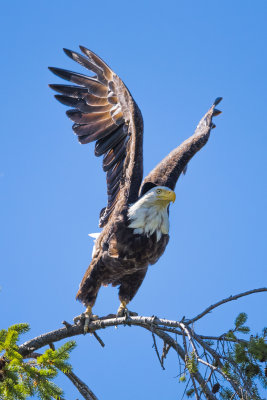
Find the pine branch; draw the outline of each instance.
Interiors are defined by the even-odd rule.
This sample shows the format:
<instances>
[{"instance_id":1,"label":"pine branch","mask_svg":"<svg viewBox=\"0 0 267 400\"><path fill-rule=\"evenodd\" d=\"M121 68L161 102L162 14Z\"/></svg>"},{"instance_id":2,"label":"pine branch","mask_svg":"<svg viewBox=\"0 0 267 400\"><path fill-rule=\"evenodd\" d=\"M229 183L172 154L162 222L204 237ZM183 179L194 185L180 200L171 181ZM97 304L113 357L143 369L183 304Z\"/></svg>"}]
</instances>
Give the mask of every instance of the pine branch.
<instances>
[{"instance_id":1,"label":"pine branch","mask_svg":"<svg viewBox=\"0 0 267 400\"><path fill-rule=\"evenodd\" d=\"M80 393L84 398L86 400L98 400L96 396L94 394L84 382L78 378L78 376L72 371L68 371L70 372L63 372L71 381ZM28 359L32 358L36 359L43 355L40 353L34 352L27 355L23 359Z\"/></svg>"}]
</instances>

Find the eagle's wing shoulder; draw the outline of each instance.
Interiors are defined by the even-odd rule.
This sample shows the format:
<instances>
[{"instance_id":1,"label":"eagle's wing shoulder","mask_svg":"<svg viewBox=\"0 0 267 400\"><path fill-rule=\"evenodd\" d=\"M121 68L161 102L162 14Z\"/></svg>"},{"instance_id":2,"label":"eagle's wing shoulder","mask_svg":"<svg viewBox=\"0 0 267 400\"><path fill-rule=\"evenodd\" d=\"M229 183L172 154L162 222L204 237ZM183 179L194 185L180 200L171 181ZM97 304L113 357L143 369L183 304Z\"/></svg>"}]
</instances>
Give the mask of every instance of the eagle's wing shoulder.
<instances>
[{"instance_id":1,"label":"eagle's wing shoulder","mask_svg":"<svg viewBox=\"0 0 267 400\"><path fill-rule=\"evenodd\" d=\"M139 188L142 180L143 168L142 146L143 122L141 113L130 93L122 81L100 57L84 47L79 46L84 55L65 49L65 53L71 58L95 74L91 77L81 74L53 67L48 68L56 75L75 84L69 85L54 84L49 86L58 93L55 98L72 109L67 111L67 116L74 122L73 129L80 143L84 144L96 141L95 148L96 157L104 156L102 167L106 173L108 202L106 207L101 211L99 225L101 227L105 226L114 210L123 207L126 203L135 201L138 196Z\"/></svg>"}]
</instances>

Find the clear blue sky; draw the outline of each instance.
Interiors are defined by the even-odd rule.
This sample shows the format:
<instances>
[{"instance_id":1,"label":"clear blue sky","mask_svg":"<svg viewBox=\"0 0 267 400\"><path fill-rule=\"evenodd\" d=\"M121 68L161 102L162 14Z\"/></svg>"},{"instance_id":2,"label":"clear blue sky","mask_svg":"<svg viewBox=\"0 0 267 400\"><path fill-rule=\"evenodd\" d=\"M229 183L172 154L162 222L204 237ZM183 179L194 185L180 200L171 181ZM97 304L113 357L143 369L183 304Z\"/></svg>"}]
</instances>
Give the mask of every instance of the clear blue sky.
<instances>
[{"instance_id":1,"label":"clear blue sky","mask_svg":"<svg viewBox=\"0 0 267 400\"><path fill-rule=\"evenodd\" d=\"M146 173L171 150L192 134L199 120L216 97L223 96L222 110L208 144L190 163L185 177L181 177L176 189L177 201L171 208L171 240L164 255L156 265L151 267L141 288L131 304L132 309L142 315L155 315L172 319L194 316L211 303L235 293L266 285L266 201L267 93L266 80L267 4L265 0L252 1L115 1L17 1L2 2L0 25L1 35L1 146L0 153L1 239L1 275L0 279L1 329L17 322L29 322L31 326L28 338L59 327L62 320L70 320L84 309L74 298L80 281L91 257L92 242L86 234L98 231L98 215L106 200L105 177L101 170L101 162L93 156L93 146L80 146L72 133L70 121L65 116L65 107L56 102L47 84L61 82L48 71L47 65L82 71L80 67L65 56L62 47L77 50L80 43L101 56L126 83L142 111L145 123L144 156ZM150 334L139 328L120 328L100 332L106 346L103 350L92 336L80 337L71 359L75 371L95 392L100 399L180 399L185 386L177 380L178 366L176 354L170 353L166 363L166 371L161 370L154 351ZM258 332L266 322L266 295L257 294L212 313L195 327L200 333L212 334L221 333L230 326L239 311L249 313L249 324ZM113 312L118 308L117 288L102 288L94 311L101 316ZM64 389L68 400L81 397L64 376L56 380Z\"/></svg>"}]
</instances>

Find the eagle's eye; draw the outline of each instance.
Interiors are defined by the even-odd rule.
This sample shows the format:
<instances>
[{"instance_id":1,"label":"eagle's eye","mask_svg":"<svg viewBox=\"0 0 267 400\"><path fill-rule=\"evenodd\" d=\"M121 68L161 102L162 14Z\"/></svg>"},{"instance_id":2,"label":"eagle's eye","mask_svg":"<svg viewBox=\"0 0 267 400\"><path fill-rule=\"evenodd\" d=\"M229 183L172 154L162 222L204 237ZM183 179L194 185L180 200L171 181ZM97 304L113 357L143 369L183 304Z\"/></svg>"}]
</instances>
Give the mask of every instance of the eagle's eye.
<instances>
[{"instance_id":1,"label":"eagle's eye","mask_svg":"<svg viewBox=\"0 0 267 400\"><path fill-rule=\"evenodd\" d=\"M157 189L156 192L158 194L159 194L163 191L161 189Z\"/></svg>"}]
</instances>

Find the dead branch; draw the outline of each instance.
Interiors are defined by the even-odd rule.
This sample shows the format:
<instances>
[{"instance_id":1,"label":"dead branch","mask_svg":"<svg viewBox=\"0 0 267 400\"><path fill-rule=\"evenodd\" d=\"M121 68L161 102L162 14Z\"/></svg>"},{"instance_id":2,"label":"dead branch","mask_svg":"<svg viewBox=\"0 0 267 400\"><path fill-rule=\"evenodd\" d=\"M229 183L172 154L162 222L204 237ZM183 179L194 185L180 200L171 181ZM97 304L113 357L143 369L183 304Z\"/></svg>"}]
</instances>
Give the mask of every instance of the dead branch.
<instances>
[{"instance_id":1,"label":"dead branch","mask_svg":"<svg viewBox=\"0 0 267 400\"><path fill-rule=\"evenodd\" d=\"M267 291L267 288L264 287L264 288L255 289L245 292L232 296L229 297L218 302L213 305L210 306L201 313L195 317L191 319L186 321L187 324L191 324L202 318L204 316L209 313L214 309L227 302L236 300L239 298L250 295L254 293L264 292Z\"/></svg>"},{"instance_id":2,"label":"dead branch","mask_svg":"<svg viewBox=\"0 0 267 400\"><path fill-rule=\"evenodd\" d=\"M125 326L139 326L151 332L156 353L163 369L163 359L167 356L167 351L160 357L156 342L156 336L164 341L163 349L167 349L172 348L178 355L187 370L188 352L191 347L197 363L201 363L205 368L205 376L197 368L196 372L189 372L197 400L201 398L202 392L207 400L216 400L216 396L212 392L211 376L214 374L215 380L217 372L232 387L236 395L240 397L253 394L250 387L235 362L227 356L223 349L224 343L231 347L231 343L249 343L242 339L225 337L225 334L218 336L206 336L197 334L190 325L203 317L215 308L220 306L226 303L254 293L265 292L267 288L261 288L252 290L229 297L218 302L210 306L197 316L189 320L183 318L182 321L169 320L153 316L149 317L136 315L118 318L114 313L90 322L88 329L88 333L92 333L102 346L105 345L96 332L97 331L109 327L122 325ZM64 321L64 327L58 329L41 335L26 342L18 347L18 352L25 358L32 358L37 355L36 350L55 342L68 338L84 334L84 328L82 320L75 318L78 323L70 324ZM95 396L85 384L73 373L65 373L68 377L78 389L85 399L96 400ZM224 363L229 362L240 377L240 381L244 384L239 383L224 372ZM173 333L176 335L183 336L183 348L173 337L168 333ZM207 342L207 339L217 341L217 345L216 350ZM210 371L208 379L206 379L206 373ZM200 354L197 347L202 348ZM222 351L218 350L221 346Z\"/></svg>"},{"instance_id":3,"label":"dead branch","mask_svg":"<svg viewBox=\"0 0 267 400\"><path fill-rule=\"evenodd\" d=\"M85 383L78 378L73 372L74 371L69 371L71 372L66 372L65 374L71 381L75 386L83 397L87 400L98 400L96 396L94 394Z\"/></svg>"}]
</instances>

